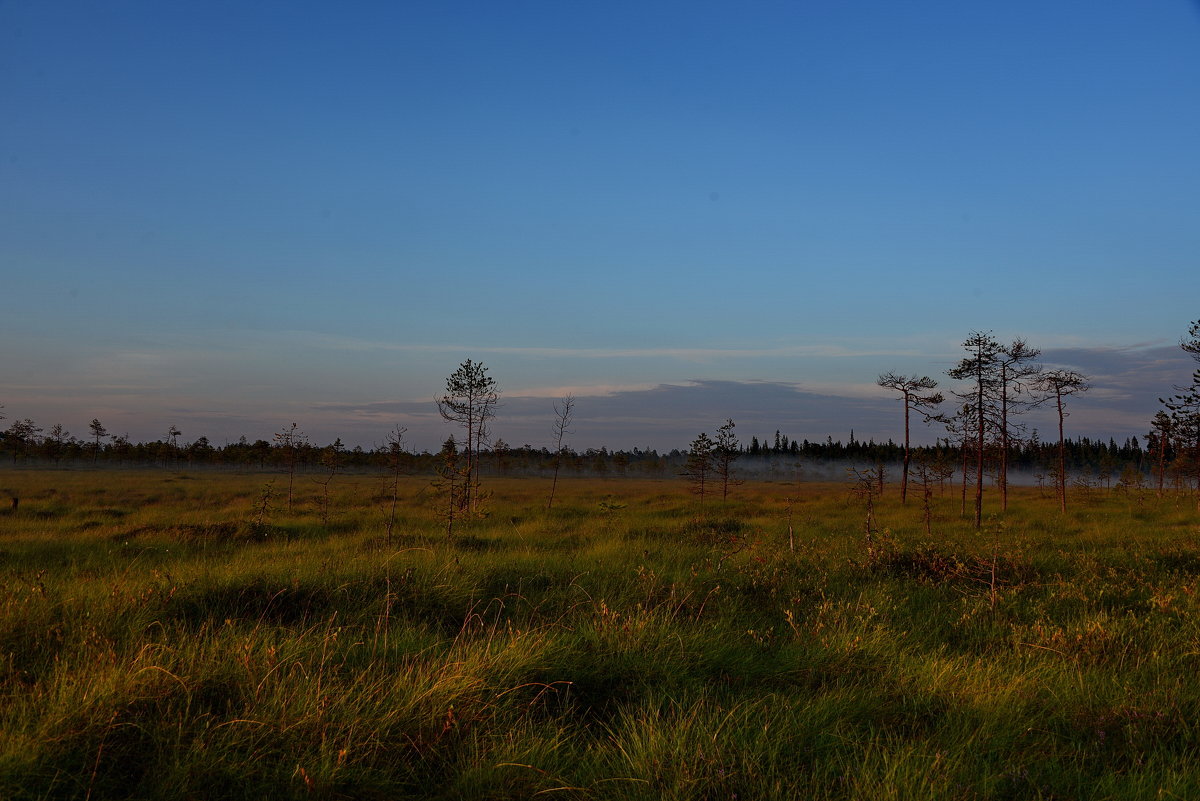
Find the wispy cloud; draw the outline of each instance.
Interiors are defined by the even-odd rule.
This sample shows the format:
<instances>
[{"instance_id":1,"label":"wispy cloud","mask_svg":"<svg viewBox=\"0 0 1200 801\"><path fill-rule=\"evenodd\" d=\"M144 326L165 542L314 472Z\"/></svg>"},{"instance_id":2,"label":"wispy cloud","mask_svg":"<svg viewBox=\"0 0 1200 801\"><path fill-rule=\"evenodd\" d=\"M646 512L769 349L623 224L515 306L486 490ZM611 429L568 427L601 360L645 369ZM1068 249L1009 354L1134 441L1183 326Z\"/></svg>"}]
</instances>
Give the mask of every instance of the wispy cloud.
<instances>
[{"instance_id":1,"label":"wispy cloud","mask_svg":"<svg viewBox=\"0 0 1200 801\"><path fill-rule=\"evenodd\" d=\"M1096 393L1093 397L1103 396L1126 399L1138 399L1150 396L1156 397L1169 391L1172 386L1188 378L1195 362L1177 346L1156 345L1148 347L1110 348L1070 348L1050 349L1044 352L1042 361L1049 366L1066 367L1078 370L1088 376Z\"/></svg>"},{"instance_id":2,"label":"wispy cloud","mask_svg":"<svg viewBox=\"0 0 1200 801\"><path fill-rule=\"evenodd\" d=\"M587 397L604 397L626 392L640 392L652 389L659 384L647 382L648 383L614 384L587 384L552 386L526 387L508 393L508 398L536 398L543 399L547 398L556 399L561 398L569 394L578 398Z\"/></svg>"},{"instance_id":3,"label":"wispy cloud","mask_svg":"<svg viewBox=\"0 0 1200 801\"><path fill-rule=\"evenodd\" d=\"M876 356L892 356L915 357L927 352L917 341L903 347L897 346L898 340L889 340L890 346L881 348L879 341L870 342L847 339L815 344L786 344L767 347L715 347L693 348L647 346L618 348L590 347L500 346L472 342L406 343L363 339L303 330L292 330L268 333L252 332L251 336L292 343L301 342L330 350L411 353L466 353L538 358L584 359L678 359L686 361L699 361L719 359L826 358L856 358Z\"/></svg>"}]
</instances>

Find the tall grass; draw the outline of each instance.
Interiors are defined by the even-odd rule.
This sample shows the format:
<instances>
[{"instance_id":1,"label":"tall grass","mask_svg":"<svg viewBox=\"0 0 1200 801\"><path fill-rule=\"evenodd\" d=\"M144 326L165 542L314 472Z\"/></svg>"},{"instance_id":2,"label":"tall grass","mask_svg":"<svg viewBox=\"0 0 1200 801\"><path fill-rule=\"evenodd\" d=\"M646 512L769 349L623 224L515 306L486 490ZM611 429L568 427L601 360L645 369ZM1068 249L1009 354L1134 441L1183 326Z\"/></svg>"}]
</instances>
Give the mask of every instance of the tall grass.
<instances>
[{"instance_id":1,"label":"tall grass","mask_svg":"<svg viewBox=\"0 0 1200 801\"><path fill-rule=\"evenodd\" d=\"M486 518L462 524L449 539L416 478L402 486L404 505L389 543L381 483L371 476L340 476L332 483L329 523L321 523L321 487L300 481L293 514L263 491L272 476L81 471L5 471L0 484L22 498L19 511L0 514L0 798L89 798L759 798L1200 798L1200 692L1194 680L1200 661L1200 530L1189 502L1095 491L1062 517L1053 499L1025 489L979 533L958 516L955 496L939 497L931 537L916 503L902 509L894 491L875 503L881 532L867 548L862 509L841 485L748 484L700 516L684 486L667 480L560 480L554 510L544 511L546 481L494 480Z\"/></svg>"}]
</instances>

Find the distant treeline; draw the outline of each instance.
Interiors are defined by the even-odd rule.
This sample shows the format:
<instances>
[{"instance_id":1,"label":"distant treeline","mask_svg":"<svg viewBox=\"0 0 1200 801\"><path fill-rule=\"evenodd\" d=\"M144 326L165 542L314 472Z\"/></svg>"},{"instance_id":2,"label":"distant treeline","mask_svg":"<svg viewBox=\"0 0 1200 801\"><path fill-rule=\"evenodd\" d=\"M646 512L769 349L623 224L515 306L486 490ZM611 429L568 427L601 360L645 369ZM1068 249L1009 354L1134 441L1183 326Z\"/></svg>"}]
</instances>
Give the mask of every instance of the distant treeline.
<instances>
[{"instance_id":1,"label":"distant treeline","mask_svg":"<svg viewBox=\"0 0 1200 801\"><path fill-rule=\"evenodd\" d=\"M0 456L9 464L29 466L84 465L187 467L221 467L235 469L274 469L293 465L307 472L327 470L392 470L397 459L406 473L433 474L438 468L440 455L387 445L371 449L343 447L340 440L322 447L297 437L294 441L249 440L245 437L224 445L214 445L205 436L185 444L164 440L136 443L123 436L103 436L90 441L44 433L27 421L17 421L0 434ZM838 470L821 470L842 464L899 465L904 448L893 441L858 440L851 432L850 441L793 439L777 431L773 438L752 437L749 444L741 446L734 469L750 477L841 478ZM536 475L552 472L558 463L563 471L574 475L667 477L677 475L687 461L687 451L678 449L662 452L652 449L611 450L604 448L578 451L565 447L560 453L530 446L510 447L500 440L480 452L480 469L491 475ZM1161 460L1170 479L1171 465L1180 461L1168 446L1164 454L1152 441L1145 448L1136 436L1121 442L1083 437L1066 441L1067 463L1072 473L1085 472L1103 482L1118 481L1123 472L1151 475ZM1035 433L1031 438L1010 448L1010 467L1034 476L1054 470L1058 444L1041 442ZM914 458L955 468L961 458L961 447L939 439L935 445L914 447Z\"/></svg>"}]
</instances>

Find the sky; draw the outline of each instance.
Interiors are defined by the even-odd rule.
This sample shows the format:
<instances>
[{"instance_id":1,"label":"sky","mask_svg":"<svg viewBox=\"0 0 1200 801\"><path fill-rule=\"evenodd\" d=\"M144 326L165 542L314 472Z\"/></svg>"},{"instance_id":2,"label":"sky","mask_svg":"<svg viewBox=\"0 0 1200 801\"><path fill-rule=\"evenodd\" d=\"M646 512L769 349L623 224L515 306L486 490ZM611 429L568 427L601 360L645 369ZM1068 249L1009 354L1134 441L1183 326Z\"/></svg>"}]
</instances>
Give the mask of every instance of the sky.
<instances>
[{"instance_id":1,"label":"sky","mask_svg":"<svg viewBox=\"0 0 1200 801\"><path fill-rule=\"evenodd\" d=\"M1044 363L1085 371L1094 389L1074 402L1067 433L1118 438L1144 433L1161 397L1195 367L1177 344L1200 310L1200 4L1183 0L972 3L950 0L810 2L282 2L0 1L0 412L85 436L91 418L136 440L162 439L171 425L214 442L265 438L295 422L314 442L377 445L398 424L414 448L434 448L452 432L433 406L449 374L467 357L486 364L503 397L492 432L511 444L551 445L554 398L575 394L574 447L680 447L732 417L743 440L780 430L795 439L902 438L899 403L874 381L884 371L947 378L972 330L1042 348ZM1054 423L1042 411L1029 419L1045 435Z\"/></svg>"}]
</instances>

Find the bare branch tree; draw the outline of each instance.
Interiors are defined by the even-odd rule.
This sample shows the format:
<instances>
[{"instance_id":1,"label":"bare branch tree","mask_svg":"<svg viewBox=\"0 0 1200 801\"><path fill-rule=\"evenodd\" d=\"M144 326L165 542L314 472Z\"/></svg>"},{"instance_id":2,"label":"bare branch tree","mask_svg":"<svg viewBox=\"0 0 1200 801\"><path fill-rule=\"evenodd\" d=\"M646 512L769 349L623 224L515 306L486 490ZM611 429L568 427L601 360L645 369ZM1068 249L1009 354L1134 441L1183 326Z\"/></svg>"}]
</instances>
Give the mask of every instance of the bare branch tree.
<instances>
[{"instance_id":1,"label":"bare branch tree","mask_svg":"<svg viewBox=\"0 0 1200 801\"><path fill-rule=\"evenodd\" d=\"M547 505L548 510L552 508L563 454L563 442L566 434L572 433L568 427L571 422L575 400L572 394L569 393L554 403L555 420L553 429L555 438L554 469L552 484Z\"/></svg>"},{"instance_id":2,"label":"bare branch tree","mask_svg":"<svg viewBox=\"0 0 1200 801\"><path fill-rule=\"evenodd\" d=\"M960 506L960 516L966 516L966 498L969 470L969 461L973 439L972 422L974 415L971 404L964 404L951 415L939 415L937 419L946 427L948 446L957 447L959 452L957 469L951 462L949 467L950 473L949 478L953 478L953 474L956 468L960 474L961 495Z\"/></svg>"},{"instance_id":3,"label":"bare branch tree","mask_svg":"<svg viewBox=\"0 0 1200 801\"><path fill-rule=\"evenodd\" d=\"M294 502L294 481L298 456L298 450L306 441L306 435L299 431L297 423L292 422L289 428L285 428L273 435L276 444L282 451L288 474L288 513L292 514Z\"/></svg>"},{"instance_id":4,"label":"bare branch tree","mask_svg":"<svg viewBox=\"0 0 1200 801\"><path fill-rule=\"evenodd\" d=\"M864 526L866 548L869 562L873 562L879 553L876 537L878 531L874 511L875 499L880 495L878 477L875 468L860 469L851 467L847 469L847 476L852 482L851 493L863 501L866 515Z\"/></svg>"},{"instance_id":5,"label":"bare branch tree","mask_svg":"<svg viewBox=\"0 0 1200 801\"><path fill-rule=\"evenodd\" d=\"M322 487L321 513L323 526L329 526L330 492L330 486L340 468L340 456L343 443L339 437L322 451L319 463L329 472L322 478L316 480Z\"/></svg>"},{"instance_id":6,"label":"bare branch tree","mask_svg":"<svg viewBox=\"0 0 1200 801\"><path fill-rule=\"evenodd\" d=\"M397 424L387 436L385 443L388 461L388 471L390 498L390 506L386 529L387 544L391 547L395 521L400 481L403 468L403 439L407 429Z\"/></svg>"},{"instance_id":7,"label":"bare branch tree","mask_svg":"<svg viewBox=\"0 0 1200 801\"><path fill-rule=\"evenodd\" d=\"M932 536L933 502L933 489L939 475L938 467L927 453L918 457L914 472L916 488L920 491L922 505L923 521L926 536Z\"/></svg>"}]
</instances>

